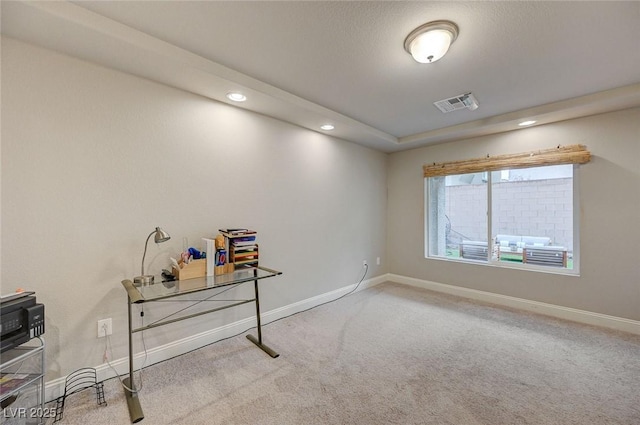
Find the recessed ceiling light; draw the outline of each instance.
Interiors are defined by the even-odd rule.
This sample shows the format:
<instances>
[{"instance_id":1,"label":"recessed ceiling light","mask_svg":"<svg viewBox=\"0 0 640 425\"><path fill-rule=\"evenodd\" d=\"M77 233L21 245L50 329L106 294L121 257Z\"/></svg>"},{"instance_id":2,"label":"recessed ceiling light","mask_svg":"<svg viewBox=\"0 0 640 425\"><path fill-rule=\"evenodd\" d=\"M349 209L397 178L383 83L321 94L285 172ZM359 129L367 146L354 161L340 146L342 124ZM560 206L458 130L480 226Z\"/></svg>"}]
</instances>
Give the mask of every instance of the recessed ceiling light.
<instances>
[{"instance_id":1,"label":"recessed ceiling light","mask_svg":"<svg viewBox=\"0 0 640 425\"><path fill-rule=\"evenodd\" d=\"M334 129L335 128L334 125L330 124L325 124L320 127L322 130L329 131Z\"/></svg>"},{"instance_id":2,"label":"recessed ceiling light","mask_svg":"<svg viewBox=\"0 0 640 425\"><path fill-rule=\"evenodd\" d=\"M526 121L521 122L517 125L522 126L528 126L533 124L537 122L534 120L528 120Z\"/></svg>"},{"instance_id":3,"label":"recessed ceiling light","mask_svg":"<svg viewBox=\"0 0 640 425\"><path fill-rule=\"evenodd\" d=\"M226 97L231 100L235 102L242 102L246 100L247 98L246 96L241 93L237 92L229 92Z\"/></svg>"}]
</instances>

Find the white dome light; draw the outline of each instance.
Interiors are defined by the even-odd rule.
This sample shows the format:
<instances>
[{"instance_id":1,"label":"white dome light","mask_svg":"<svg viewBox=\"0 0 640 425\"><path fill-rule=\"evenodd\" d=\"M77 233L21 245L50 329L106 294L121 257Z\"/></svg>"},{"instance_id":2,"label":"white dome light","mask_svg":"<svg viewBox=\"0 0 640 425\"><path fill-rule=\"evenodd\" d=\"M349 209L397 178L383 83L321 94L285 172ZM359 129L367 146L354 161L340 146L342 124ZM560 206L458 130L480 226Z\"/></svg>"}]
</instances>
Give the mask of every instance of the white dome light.
<instances>
[{"instance_id":1,"label":"white dome light","mask_svg":"<svg viewBox=\"0 0 640 425\"><path fill-rule=\"evenodd\" d=\"M458 33L458 27L453 22L447 21L432 21L417 28L410 33L405 40L404 45L405 50L419 63L432 63L443 57L447 52L451 44L456 40Z\"/></svg>"}]
</instances>

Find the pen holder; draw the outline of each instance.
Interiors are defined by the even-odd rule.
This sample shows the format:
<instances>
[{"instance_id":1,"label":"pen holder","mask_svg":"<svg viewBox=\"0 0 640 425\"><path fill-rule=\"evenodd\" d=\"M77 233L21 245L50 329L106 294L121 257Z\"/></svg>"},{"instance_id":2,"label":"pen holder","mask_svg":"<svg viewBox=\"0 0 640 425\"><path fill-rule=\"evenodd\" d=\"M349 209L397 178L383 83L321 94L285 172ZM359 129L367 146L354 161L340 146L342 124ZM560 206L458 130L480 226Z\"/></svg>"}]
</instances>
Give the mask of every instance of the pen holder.
<instances>
[{"instance_id":1,"label":"pen holder","mask_svg":"<svg viewBox=\"0 0 640 425\"><path fill-rule=\"evenodd\" d=\"M197 260L193 260L187 264L185 264L180 268L173 267L172 273L178 280L193 279L191 278L204 277L206 274L206 259L199 259Z\"/></svg>"},{"instance_id":2,"label":"pen holder","mask_svg":"<svg viewBox=\"0 0 640 425\"><path fill-rule=\"evenodd\" d=\"M221 266L215 266L214 271L214 275L219 275L231 273L235 270L234 264L232 263L228 263Z\"/></svg>"}]
</instances>

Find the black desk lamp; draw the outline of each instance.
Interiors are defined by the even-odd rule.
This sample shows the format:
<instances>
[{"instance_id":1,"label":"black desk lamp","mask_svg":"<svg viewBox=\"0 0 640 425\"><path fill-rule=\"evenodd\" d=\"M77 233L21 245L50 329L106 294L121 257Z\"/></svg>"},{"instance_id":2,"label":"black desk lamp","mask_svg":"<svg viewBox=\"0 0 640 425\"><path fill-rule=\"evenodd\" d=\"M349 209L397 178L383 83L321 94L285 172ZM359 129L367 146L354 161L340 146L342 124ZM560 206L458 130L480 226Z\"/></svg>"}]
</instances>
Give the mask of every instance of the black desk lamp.
<instances>
[{"instance_id":1,"label":"black desk lamp","mask_svg":"<svg viewBox=\"0 0 640 425\"><path fill-rule=\"evenodd\" d=\"M134 278L134 284L139 286L154 283L154 275L145 275L144 270L144 262L147 250L148 242L151 236L155 235L154 239L156 244L164 242L170 239L170 235L163 230L158 226L154 231L150 233L146 240L144 252L142 260L141 271L141 275Z\"/></svg>"}]
</instances>

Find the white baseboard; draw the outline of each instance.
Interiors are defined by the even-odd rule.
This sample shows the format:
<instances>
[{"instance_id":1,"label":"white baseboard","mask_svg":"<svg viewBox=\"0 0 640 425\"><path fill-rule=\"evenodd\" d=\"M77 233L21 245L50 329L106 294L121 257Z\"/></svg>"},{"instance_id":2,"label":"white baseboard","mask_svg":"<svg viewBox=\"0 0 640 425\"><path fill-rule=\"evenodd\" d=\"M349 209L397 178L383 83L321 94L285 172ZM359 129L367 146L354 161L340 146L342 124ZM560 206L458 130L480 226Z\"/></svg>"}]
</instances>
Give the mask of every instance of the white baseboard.
<instances>
[{"instance_id":1,"label":"white baseboard","mask_svg":"<svg viewBox=\"0 0 640 425\"><path fill-rule=\"evenodd\" d=\"M386 279L390 281L458 296L537 313L590 325L599 326L640 335L640 321L633 320L561 306L498 294L424 280L393 274L387 274Z\"/></svg>"},{"instance_id":2,"label":"white baseboard","mask_svg":"<svg viewBox=\"0 0 640 425\"><path fill-rule=\"evenodd\" d=\"M392 274L385 274L363 281L359 286L353 284L260 314L263 325L287 316L336 299L353 290L359 291L387 281L399 283L504 306L511 307L586 324L609 328L640 335L640 322L628 319L508 296ZM147 350L145 363L145 353L134 354L134 370L140 368L144 363L145 367L208 345L243 332L255 326L255 315L247 318L157 347ZM110 362L113 369L106 363L95 367L97 371L99 381L115 377L114 368L123 378L129 373L128 356ZM46 401L54 400L64 393L65 376L45 383Z\"/></svg>"},{"instance_id":3,"label":"white baseboard","mask_svg":"<svg viewBox=\"0 0 640 425\"><path fill-rule=\"evenodd\" d=\"M134 354L134 368L136 372L141 366L145 367L178 356L221 340L244 332L256 326L256 317L252 316L229 324L159 346L147 350L145 362L145 352ZM276 320L339 298L353 290L359 291L389 280L387 274L362 281L360 285L354 284L350 285L260 314L263 326ZM113 368L123 378L129 374L129 365L128 356L110 361L111 366L106 363L95 366L98 382L117 376ZM63 395L66 376L45 383L45 397L47 401L54 400ZM135 372L136 382L139 374Z\"/></svg>"}]
</instances>

